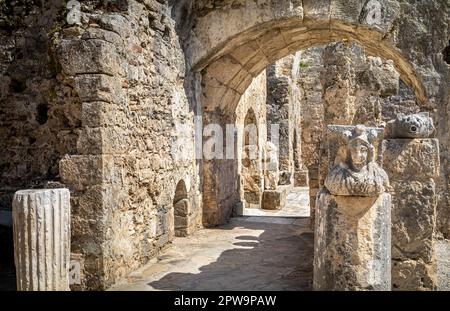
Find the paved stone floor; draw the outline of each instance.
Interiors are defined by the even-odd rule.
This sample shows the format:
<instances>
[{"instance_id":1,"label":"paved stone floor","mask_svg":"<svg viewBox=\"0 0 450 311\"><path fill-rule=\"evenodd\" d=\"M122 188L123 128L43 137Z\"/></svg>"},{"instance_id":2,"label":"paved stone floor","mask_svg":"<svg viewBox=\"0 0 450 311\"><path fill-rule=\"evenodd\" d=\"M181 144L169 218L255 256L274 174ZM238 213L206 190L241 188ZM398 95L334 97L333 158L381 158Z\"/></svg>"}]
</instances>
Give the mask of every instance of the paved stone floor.
<instances>
[{"instance_id":1,"label":"paved stone floor","mask_svg":"<svg viewBox=\"0 0 450 311\"><path fill-rule=\"evenodd\" d=\"M133 273L122 282L114 286L109 290L265 290L312 290L313 235L308 228L309 218L289 218L252 216L232 218L228 224L212 229L203 229L186 238L175 238L173 244L169 247L155 260Z\"/></svg>"},{"instance_id":2,"label":"paved stone floor","mask_svg":"<svg viewBox=\"0 0 450 311\"><path fill-rule=\"evenodd\" d=\"M438 277L437 280L437 289L441 291L450 291L450 240L437 240L436 243L437 270Z\"/></svg>"},{"instance_id":3,"label":"paved stone floor","mask_svg":"<svg viewBox=\"0 0 450 311\"><path fill-rule=\"evenodd\" d=\"M310 217L309 196L309 187L296 187L291 189L287 196L286 205L283 209L279 210L266 210L258 208L243 208L243 216L271 216L294 217Z\"/></svg>"}]
</instances>

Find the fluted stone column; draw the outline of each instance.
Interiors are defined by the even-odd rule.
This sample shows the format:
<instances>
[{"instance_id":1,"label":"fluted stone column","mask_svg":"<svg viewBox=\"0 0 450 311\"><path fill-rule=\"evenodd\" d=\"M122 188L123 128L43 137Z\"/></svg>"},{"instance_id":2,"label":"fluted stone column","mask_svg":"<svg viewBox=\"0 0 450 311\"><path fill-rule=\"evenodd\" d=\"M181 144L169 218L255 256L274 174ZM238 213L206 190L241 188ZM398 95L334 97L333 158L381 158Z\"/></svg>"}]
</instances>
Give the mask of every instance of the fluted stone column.
<instances>
[{"instance_id":1,"label":"fluted stone column","mask_svg":"<svg viewBox=\"0 0 450 311\"><path fill-rule=\"evenodd\" d=\"M17 284L17 291L65 291L69 289L70 233L70 194L68 189L35 189L17 191L14 196L13 203L13 217L14 249Z\"/></svg>"}]
</instances>

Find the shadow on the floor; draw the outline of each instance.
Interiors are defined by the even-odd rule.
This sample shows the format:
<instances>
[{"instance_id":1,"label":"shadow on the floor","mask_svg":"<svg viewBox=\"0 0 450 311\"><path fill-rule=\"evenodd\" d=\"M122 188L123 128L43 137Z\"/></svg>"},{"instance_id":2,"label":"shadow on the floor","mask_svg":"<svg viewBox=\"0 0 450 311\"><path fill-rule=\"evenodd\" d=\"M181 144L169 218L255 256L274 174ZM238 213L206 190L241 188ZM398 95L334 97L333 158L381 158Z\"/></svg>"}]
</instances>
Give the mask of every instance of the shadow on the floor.
<instances>
[{"instance_id":1,"label":"shadow on the floor","mask_svg":"<svg viewBox=\"0 0 450 311\"><path fill-rule=\"evenodd\" d=\"M231 230L237 227L242 227L255 230L263 230L259 237L243 235L235 238L240 241L234 243L235 249L225 250L216 261L199 268L200 273L170 273L158 280L147 284L158 290L312 290L313 254L313 232L305 232L305 227L288 224L242 221L233 222L217 228L217 230Z\"/></svg>"}]
</instances>

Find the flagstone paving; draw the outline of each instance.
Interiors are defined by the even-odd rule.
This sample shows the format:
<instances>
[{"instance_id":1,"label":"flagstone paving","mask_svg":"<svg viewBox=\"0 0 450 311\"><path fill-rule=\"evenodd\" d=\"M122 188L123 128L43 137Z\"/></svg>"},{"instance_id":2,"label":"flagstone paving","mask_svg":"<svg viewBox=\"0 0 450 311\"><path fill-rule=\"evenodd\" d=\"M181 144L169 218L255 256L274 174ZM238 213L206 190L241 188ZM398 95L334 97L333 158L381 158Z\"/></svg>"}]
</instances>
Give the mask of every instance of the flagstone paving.
<instances>
[{"instance_id":1,"label":"flagstone paving","mask_svg":"<svg viewBox=\"0 0 450 311\"><path fill-rule=\"evenodd\" d=\"M259 208L244 208L242 215L247 216L270 216L293 217L310 217L309 194L309 188L305 187L293 187L289 192L286 199L286 206L279 210L266 210Z\"/></svg>"},{"instance_id":2,"label":"flagstone paving","mask_svg":"<svg viewBox=\"0 0 450 311\"><path fill-rule=\"evenodd\" d=\"M203 229L188 237L175 239L170 247L165 250L158 258L132 274L126 279L112 287L111 290L262 290L311 290L312 282L313 236L308 226L309 218L291 218L254 216L233 218L225 225L210 229Z\"/></svg>"}]
</instances>

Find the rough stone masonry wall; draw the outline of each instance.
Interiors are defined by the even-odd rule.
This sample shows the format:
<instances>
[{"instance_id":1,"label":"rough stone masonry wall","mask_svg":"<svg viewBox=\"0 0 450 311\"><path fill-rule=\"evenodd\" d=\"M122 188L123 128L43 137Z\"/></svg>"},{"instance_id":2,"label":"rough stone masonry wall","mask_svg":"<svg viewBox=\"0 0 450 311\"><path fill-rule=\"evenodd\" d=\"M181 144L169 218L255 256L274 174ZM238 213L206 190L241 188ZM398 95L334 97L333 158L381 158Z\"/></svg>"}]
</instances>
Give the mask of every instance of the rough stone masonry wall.
<instances>
[{"instance_id":1,"label":"rough stone masonry wall","mask_svg":"<svg viewBox=\"0 0 450 311\"><path fill-rule=\"evenodd\" d=\"M260 75L253 80L251 84L242 96L236 109L236 125L244 127L244 123L246 116L250 109L254 112L256 118L258 134L258 155L259 153L258 162L262 173L262 166L261 159L263 148L265 144L267 135L266 118L266 92L267 88L266 79L266 71L263 71ZM237 152L238 170L240 173L240 185L241 200L244 201L243 189L242 162L242 154L241 152L243 144L243 132L237 138L238 151ZM263 189L263 185L261 185L261 192Z\"/></svg>"},{"instance_id":2,"label":"rough stone masonry wall","mask_svg":"<svg viewBox=\"0 0 450 311\"><path fill-rule=\"evenodd\" d=\"M184 56L179 45L169 7L166 2L151 1L81 1L81 17L79 25L67 25L64 14L48 13L54 11L46 7L30 10L30 17L21 24L13 24L11 32L2 34L2 69L11 73L2 76L2 101L9 110L2 115L3 132L11 138L2 150L9 152L1 157L2 163L12 162L10 169L3 169L1 173L12 171L10 179L2 178L2 182L17 188L30 187L30 180L58 179L58 160L60 180L72 191L72 252L81 254L84 264L81 289L100 289L105 288L144 263L170 242L173 236L173 202L176 185L181 178L185 181L191 203L189 223L192 232L201 223L201 199L199 191L199 176L194 157L194 137L193 114L186 98L184 86ZM180 159L173 155L174 147L179 147L176 155L185 155ZM33 161L32 169L24 166ZM33 172L26 177L24 172Z\"/></svg>"},{"instance_id":3,"label":"rough stone masonry wall","mask_svg":"<svg viewBox=\"0 0 450 311\"><path fill-rule=\"evenodd\" d=\"M300 137L300 111L301 107L300 94L300 90L297 83L298 75L298 64L301 53L296 53L279 60L267 68L267 120L270 128L270 124L279 126L279 153L280 185L291 185L295 167L295 162L301 162L301 158L294 160L294 155L299 156L300 140L296 141L298 145L294 146L294 141L295 131ZM271 131L268 127L268 140L271 140ZM301 167L301 163L296 164Z\"/></svg>"},{"instance_id":4,"label":"rough stone masonry wall","mask_svg":"<svg viewBox=\"0 0 450 311\"><path fill-rule=\"evenodd\" d=\"M375 126L394 118L395 114L399 112L409 113L420 111L419 107L415 101L414 93L401 80L391 61L365 55L364 48L352 43L334 43L324 46L315 47L302 51L299 82L302 92L302 155L309 172L311 204L314 205L316 193L322 186L322 182L327 173L328 165L321 165L319 170L319 161L326 163L326 153L324 147L321 143L324 129L326 124L363 124Z\"/></svg>"},{"instance_id":5,"label":"rough stone masonry wall","mask_svg":"<svg viewBox=\"0 0 450 311\"><path fill-rule=\"evenodd\" d=\"M77 175L72 175L73 170L80 172L93 161L99 166L99 174L93 183L90 179L87 186L89 194L84 194L75 205L79 212L74 219L74 251L85 254L86 278L86 288L103 288L113 283L147 261L172 240L174 234L173 203L176 185L182 178L185 182L191 204L189 215L189 227L193 230L201 224L201 199L199 191L199 176L194 157L194 141L193 112L186 99L184 87L184 57L178 43L170 10L166 3L155 1L135 1L129 0L119 10L112 12L101 10L86 14L83 29L74 30L77 40L72 37L66 47L63 40L61 51L62 57L71 55L62 67L66 75L75 74L76 88L85 96L83 106L83 122L84 130L79 142L81 156L65 159L62 163L62 178L70 184L75 182ZM93 57L92 66L86 66L86 59ZM98 220L95 225L89 224L90 216Z\"/></svg>"},{"instance_id":6,"label":"rough stone masonry wall","mask_svg":"<svg viewBox=\"0 0 450 311\"><path fill-rule=\"evenodd\" d=\"M22 1L1 1L0 6L0 171L0 209L10 210L14 192L22 188L44 187L47 181L59 181L59 160L66 154L76 154L76 143L79 136L81 124L81 103L70 87L60 83L57 76L59 69L52 38L62 25L64 9L62 1L44 1L24 0Z\"/></svg>"},{"instance_id":7,"label":"rough stone masonry wall","mask_svg":"<svg viewBox=\"0 0 450 311\"><path fill-rule=\"evenodd\" d=\"M436 230L436 179L439 174L439 143L437 139L388 139L383 142L383 164L390 180L392 199L392 290L434 290L437 286L436 248L435 244Z\"/></svg>"},{"instance_id":8,"label":"rough stone masonry wall","mask_svg":"<svg viewBox=\"0 0 450 311\"><path fill-rule=\"evenodd\" d=\"M18 189L52 187L60 180L59 173L59 160L66 154L76 153L76 143L79 136L81 124L81 103L70 87L60 83L57 75L59 68L51 38L60 29L62 16L64 12L63 2L55 0L43 1L24 0L20 1L0 1L0 211L1 217L10 217L11 213L13 195ZM14 262L12 236L12 227L0 226L0 273L4 275L14 270ZM2 223L12 222L11 219L2 219ZM11 286L15 286L15 282L11 282ZM2 284L9 289L8 284Z\"/></svg>"}]
</instances>

